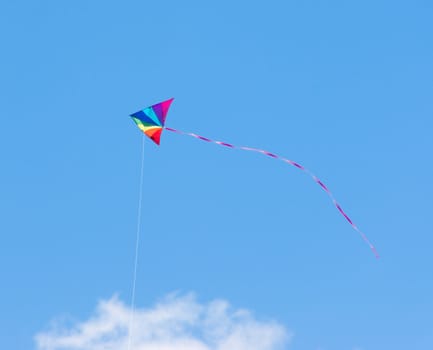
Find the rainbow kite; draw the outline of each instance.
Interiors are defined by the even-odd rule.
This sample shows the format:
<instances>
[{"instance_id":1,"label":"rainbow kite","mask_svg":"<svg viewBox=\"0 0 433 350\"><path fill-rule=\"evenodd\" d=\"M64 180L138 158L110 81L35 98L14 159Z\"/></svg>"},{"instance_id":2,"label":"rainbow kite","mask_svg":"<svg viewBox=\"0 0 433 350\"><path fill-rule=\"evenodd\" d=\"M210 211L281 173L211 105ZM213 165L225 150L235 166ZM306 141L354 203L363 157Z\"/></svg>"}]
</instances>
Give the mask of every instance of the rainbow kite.
<instances>
[{"instance_id":1,"label":"rainbow kite","mask_svg":"<svg viewBox=\"0 0 433 350\"><path fill-rule=\"evenodd\" d=\"M141 130L158 145L160 144L160 139L162 131L163 130L168 110L173 100L173 98L157 104L156 104L130 115L139 128Z\"/></svg>"},{"instance_id":2,"label":"rainbow kite","mask_svg":"<svg viewBox=\"0 0 433 350\"><path fill-rule=\"evenodd\" d=\"M368 245L377 258L380 258L375 248L366 236L355 224L342 208L326 185L316 176L306 168L298 163L262 149L240 146L236 146L232 144L220 141L213 140L193 133L185 132L164 126L168 110L174 98L158 103L130 115L140 130L150 138L158 145L160 144L160 140L163 129L176 133L190 136L206 142L213 143L229 148L260 153L272 158L278 159L299 169L308 174L328 195L336 208L352 227L355 230L360 234L362 238Z\"/></svg>"}]
</instances>

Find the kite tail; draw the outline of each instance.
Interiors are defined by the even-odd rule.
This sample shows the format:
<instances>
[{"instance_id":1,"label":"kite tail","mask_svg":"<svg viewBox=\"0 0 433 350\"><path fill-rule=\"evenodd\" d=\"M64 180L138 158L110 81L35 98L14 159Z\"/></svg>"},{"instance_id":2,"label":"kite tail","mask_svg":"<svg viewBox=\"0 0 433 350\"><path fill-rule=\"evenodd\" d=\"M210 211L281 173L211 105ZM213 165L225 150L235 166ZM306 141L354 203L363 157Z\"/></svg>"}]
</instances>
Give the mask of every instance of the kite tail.
<instances>
[{"instance_id":1,"label":"kite tail","mask_svg":"<svg viewBox=\"0 0 433 350\"><path fill-rule=\"evenodd\" d=\"M340 205L336 200L334 196L327 186L315 175L310 171L302 165L298 163L280 156L276 154L260 149L242 146L238 146L228 143L220 141L214 140L192 133L186 132L168 127L163 127L167 130L176 133L190 136L206 142L212 143L229 148L260 153L272 158L280 160L297 168L301 170L307 174L326 192L328 196L331 200L336 208L340 213L352 227L356 231L358 232L361 237L368 245L376 257L379 258L379 254L374 246L367 237L356 225L352 220L345 212Z\"/></svg>"}]
</instances>

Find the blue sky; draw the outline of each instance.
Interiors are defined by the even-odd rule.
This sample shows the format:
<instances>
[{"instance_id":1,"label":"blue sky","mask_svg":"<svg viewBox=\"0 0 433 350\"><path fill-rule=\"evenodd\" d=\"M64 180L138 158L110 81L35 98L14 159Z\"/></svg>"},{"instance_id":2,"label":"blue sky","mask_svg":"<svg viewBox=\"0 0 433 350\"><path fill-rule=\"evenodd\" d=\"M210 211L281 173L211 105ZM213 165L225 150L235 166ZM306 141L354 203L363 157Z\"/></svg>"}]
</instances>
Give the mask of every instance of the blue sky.
<instances>
[{"instance_id":1,"label":"blue sky","mask_svg":"<svg viewBox=\"0 0 433 350\"><path fill-rule=\"evenodd\" d=\"M199 304L223 298L236 308L249 309L258 320L273 320L295 335L284 348L299 350L338 350L433 349L433 269L431 211L433 207L432 122L433 63L433 4L428 1L236 1L160 1L25 1L3 2L0 6L2 54L0 58L1 129L0 264L0 347L19 350L36 349L34 336L49 328L52 319L65 318L83 322L91 317L99 300L109 300L114 295L128 305L132 280L141 144L141 135L127 115L166 98L175 97L166 125L242 145L265 148L306 165L328 185L344 208L377 247L382 259L376 260L362 240L341 217L317 185L297 169L259 155L233 151L167 132L163 135L161 148L145 143L143 222L137 281L137 307L150 308L168 293L195 294Z\"/></svg>"}]
</instances>

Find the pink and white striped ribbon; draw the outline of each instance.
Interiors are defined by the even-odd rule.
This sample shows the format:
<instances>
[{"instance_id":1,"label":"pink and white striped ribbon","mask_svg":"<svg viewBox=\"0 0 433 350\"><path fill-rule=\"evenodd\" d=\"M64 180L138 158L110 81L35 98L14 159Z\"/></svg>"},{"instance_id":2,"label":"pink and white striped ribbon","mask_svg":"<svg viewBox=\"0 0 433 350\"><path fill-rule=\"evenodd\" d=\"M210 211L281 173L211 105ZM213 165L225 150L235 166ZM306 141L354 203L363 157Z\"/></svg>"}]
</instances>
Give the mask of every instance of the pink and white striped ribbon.
<instances>
[{"instance_id":1,"label":"pink and white striped ribbon","mask_svg":"<svg viewBox=\"0 0 433 350\"><path fill-rule=\"evenodd\" d=\"M334 196L329 189L319 178L306 168L300 164L288 159L262 149L260 149L242 146L238 146L225 142L214 140L198 135L194 133L186 132L168 127L163 127L167 130L176 133L190 136L206 142L218 144L218 145L230 148L235 149L260 153L272 158L278 159L295 167L301 170L309 175L327 194L332 201L334 205L340 213L347 221L351 225L353 229L359 233L362 238L368 245L376 257L379 258L379 254L374 246L367 237L356 225L353 221L345 212L340 205L336 200Z\"/></svg>"}]
</instances>

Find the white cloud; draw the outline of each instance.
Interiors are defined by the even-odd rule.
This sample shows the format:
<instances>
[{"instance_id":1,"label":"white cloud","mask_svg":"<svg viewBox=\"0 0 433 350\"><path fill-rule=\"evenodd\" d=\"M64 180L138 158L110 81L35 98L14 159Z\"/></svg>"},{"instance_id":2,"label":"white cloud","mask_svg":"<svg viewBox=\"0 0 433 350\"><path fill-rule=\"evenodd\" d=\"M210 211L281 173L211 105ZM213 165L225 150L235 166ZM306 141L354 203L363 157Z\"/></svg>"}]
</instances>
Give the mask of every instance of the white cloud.
<instances>
[{"instance_id":1,"label":"white cloud","mask_svg":"<svg viewBox=\"0 0 433 350\"><path fill-rule=\"evenodd\" d=\"M292 336L283 326L273 321L258 321L248 310L233 310L225 300L215 300L206 304L200 304L191 293L185 296L171 295L165 298L150 309L135 309L134 320L131 335L131 350L280 350L286 347ZM39 333L35 338L38 350L126 350L128 343L128 332L130 321L131 309L117 298L113 298L98 303L95 314L87 320L72 326L53 324L50 330Z\"/></svg>"}]
</instances>

